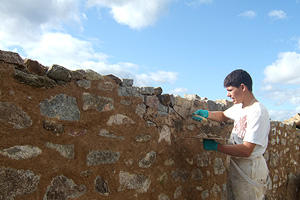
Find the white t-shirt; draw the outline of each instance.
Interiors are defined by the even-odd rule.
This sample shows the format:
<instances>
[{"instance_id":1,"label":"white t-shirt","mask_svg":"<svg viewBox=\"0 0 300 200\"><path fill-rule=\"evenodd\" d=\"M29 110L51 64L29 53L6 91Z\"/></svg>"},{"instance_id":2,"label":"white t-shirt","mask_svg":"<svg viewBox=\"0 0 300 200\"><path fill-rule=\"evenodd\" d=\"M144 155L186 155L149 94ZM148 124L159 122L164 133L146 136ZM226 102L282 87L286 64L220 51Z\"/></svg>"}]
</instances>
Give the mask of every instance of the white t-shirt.
<instances>
[{"instance_id":1,"label":"white t-shirt","mask_svg":"<svg viewBox=\"0 0 300 200\"><path fill-rule=\"evenodd\" d=\"M244 141L256 144L256 145L249 159L253 159L263 154L267 148L268 142L268 136L270 129L270 120L268 112L264 105L259 102L255 102L255 103L248 107L242 108L242 104L236 104L231 107L225 111L224 110L224 115L229 118L234 120L234 126L230 138L232 140L237 144L242 144Z\"/></svg>"}]
</instances>

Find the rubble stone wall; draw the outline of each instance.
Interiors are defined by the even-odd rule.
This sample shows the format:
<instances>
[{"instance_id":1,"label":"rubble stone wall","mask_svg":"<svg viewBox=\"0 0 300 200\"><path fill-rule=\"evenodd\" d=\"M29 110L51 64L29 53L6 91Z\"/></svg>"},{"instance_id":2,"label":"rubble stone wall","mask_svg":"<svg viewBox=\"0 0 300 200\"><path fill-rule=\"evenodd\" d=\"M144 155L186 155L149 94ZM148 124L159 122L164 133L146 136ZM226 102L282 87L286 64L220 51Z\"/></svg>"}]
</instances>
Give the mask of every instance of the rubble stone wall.
<instances>
[{"instance_id":1,"label":"rubble stone wall","mask_svg":"<svg viewBox=\"0 0 300 200\"><path fill-rule=\"evenodd\" d=\"M202 149L202 140L198 136L227 138L232 128L232 122L224 123L210 121L200 122L193 121L189 116L195 109L224 110L231 106L231 102L202 99L196 95L188 95L184 98L162 93L162 88L144 87L133 87L133 80L127 79L122 80L112 75L103 76L91 70L83 70L71 71L59 65L54 65L49 68L29 59L23 60L17 53L0 51L0 199L8 200L13 199L81 199L86 200L107 199L122 200L133 199L166 200L177 199L188 200L211 199L226 199L226 188L228 157L218 152L209 152ZM267 199L297 199L299 187L299 145L300 135L296 127L273 121L269 137L269 146L265 155L270 171L271 180L267 194Z\"/></svg>"}]
</instances>

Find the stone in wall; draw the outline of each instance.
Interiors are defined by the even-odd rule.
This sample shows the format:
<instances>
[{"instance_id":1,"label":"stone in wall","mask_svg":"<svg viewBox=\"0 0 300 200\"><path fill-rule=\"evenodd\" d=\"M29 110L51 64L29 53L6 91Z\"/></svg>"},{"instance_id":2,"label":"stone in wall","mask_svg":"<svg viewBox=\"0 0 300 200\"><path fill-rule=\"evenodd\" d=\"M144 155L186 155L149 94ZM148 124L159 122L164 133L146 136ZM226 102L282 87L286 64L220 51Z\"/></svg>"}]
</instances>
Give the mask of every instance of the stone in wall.
<instances>
[{"instance_id":1,"label":"stone in wall","mask_svg":"<svg viewBox=\"0 0 300 200\"><path fill-rule=\"evenodd\" d=\"M123 79L122 84L121 86L124 87L132 87L133 85L133 79Z\"/></svg>"},{"instance_id":2,"label":"stone in wall","mask_svg":"<svg viewBox=\"0 0 300 200\"><path fill-rule=\"evenodd\" d=\"M116 135L104 129L101 129L99 135L99 136L104 137L110 138L113 139L117 138Z\"/></svg>"},{"instance_id":3,"label":"stone in wall","mask_svg":"<svg viewBox=\"0 0 300 200\"><path fill-rule=\"evenodd\" d=\"M140 174L131 174L127 172L123 171L120 171L119 176L119 182L121 186L121 189L132 189L139 193L145 193L149 189L151 182L151 181L147 176Z\"/></svg>"},{"instance_id":4,"label":"stone in wall","mask_svg":"<svg viewBox=\"0 0 300 200\"><path fill-rule=\"evenodd\" d=\"M170 128L166 125L164 125L161 129L157 130L159 131L159 139L158 141L159 143L163 141L167 142L170 146L171 144L171 132Z\"/></svg>"},{"instance_id":5,"label":"stone in wall","mask_svg":"<svg viewBox=\"0 0 300 200\"><path fill-rule=\"evenodd\" d=\"M100 112L106 111L110 111L114 109L114 100L110 98L98 96L98 95L87 93L83 93L83 110L96 110Z\"/></svg>"},{"instance_id":6,"label":"stone in wall","mask_svg":"<svg viewBox=\"0 0 300 200\"><path fill-rule=\"evenodd\" d=\"M13 103L9 102L0 102L0 113L1 113L0 117L0 121L2 121L2 122L14 125L14 128L17 129L23 129L31 126L33 122L32 123L32 119L28 116L26 112L24 112L22 108Z\"/></svg>"},{"instance_id":7,"label":"stone in wall","mask_svg":"<svg viewBox=\"0 0 300 200\"><path fill-rule=\"evenodd\" d=\"M54 121L46 120L44 120L43 123L43 128L46 130L51 131L56 135L60 135L64 133L65 125L63 124L58 123Z\"/></svg>"},{"instance_id":8,"label":"stone in wall","mask_svg":"<svg viewBox=\"0 0 300 200\"><path fill-rule=\"evenodd\" d=\"M7 63L14 64L20 66L25 67L23 59L19 56L19 54L14 52L4 51L0 50L0 61L3 61Z\"/></svg>"},{"instance_id":9,"label":"stone in wall","mask_svg":"<svg viewBox=\"0 0 300 200\"><path fill-rule=\"evenodd\" d=\"M140 94L138 89L140 88L134 87L123 87L119 86L118 91L118 95L121 96L136 97L141 97L142 95Z\"/></svg>"},{"instance_id":10,"label":"stone in wall","mask_svg":"<svg viewBox=\"0 0 300 200\"><path fill-rule=\"evenodd\" d=\"M108 121L107 124L111 126L114 124L119 125L128 125L135 124L135 122L130 118L124 115L120 114L116 114L112 116L111 116Z\"/></svg>"},{"instance_id":11,"label":"stone in wall","mask_svg":"<svg viewBox=\"0 0 300 200\"><path fill-rule=\"evenodd\" d=\"M56 118L60 120L73 121L78 121L80 118L80 111L77 105L77 102L75 97L71 97L65 94L59 94L49 100L45 100L43 101L39 104L40 110L43 116L46 116L52 118Z\"/></svg>"},{"instance_id":12,"label":"stone in wall","mask_svg":"<svg viewBox=\"0 0 300 200\"><path fill-rule=\"evenodd\" d=\"M190 173L188 171L184 170L177 169L171 172L172 179L173 178L177 183L179 180L183 183L189 180L190 178Z\"/></svg>"},{"instance_id":13,"label":"stone in wall","mask_svg":"<svg viewBox=\"0 0 300 200\"><path fill-rule=\"evenodd\" d=\"M209 165L210 163L209 155L208 154L210 153L206 152L201 152L201 153L196 155L196 163L198 167L205 167Z\"/></svg>"},{"instance_id":14,"label":"stone in wall","mask_svg":"<svg viewBox=\"0 0 300 200\"><path fill-rule=\"evenodd\" d=\"M154 87L141 87L140 89L140 93L143 95L154 95Z\"/></svg>"},{"instance_id":15,"label":"stone in wall","mask_svg":"<svg viewBox=\"0 0 300 200\"><path fill-rule=\"evenodd\" d=\"M30 170L26 170L28 171L14 169L10 168L9 168L4 167L0 168L0 199L7 200L12 200L16 198L18 196L26 196L26 195L34 193L37 189L39 184L40 179L40 175L36 175Z\"/></svg>"},{"instance_id":16,"label":"stone in wall","mask_svg":"<svg viewBox=\"0 0 300 200\"><path fill-rule=\"evenodd\" d=\"M223 162L221 158L216 158L214 164L214 174L219 175L223 174L224 173L226 169L224 165L223 166Z\"/></svg>"},{"instance_id":17,"label":"stone in wall","mask_svg":"<svg viewBox=\"0 0 300 200\"><path fill-rule=\"evenodd\" d=\"M25 59L24 63L26 66L29 72L33 73L40 76L44 76L46 73L48 69L42 65L37 61L29 59Z\"/></svg>"},{"instance_id":18,"label":"stone in wall","mask_svg":"<svg viewBox=\"0 0 300 200\"><path fill-rule=\"evenodd\" d=\"M106 76L112 79L117 85L121 85L122 84L122 80L115 76L111 74L107 75Z\"/></svg>"},{"instance_id":19,"label":"stone in wall","mask_svg":"<svg viewBox=\"0 0 300 200\"><path fill-rule=\"evenodd\" d=\"M104 196L108 196L110 193L109 187L107 181L104 180L101 176L97 176L95 180L95 190L100 193L100 194Z\"/></svg>"},{"instance_id":20,"label":"stone in wall","mask_svg":"<svg viewBox=\"0 0 300 200\"><path fill-rule=\"evenodd\" d=\"M87 89L91 88L91 81L84 79L82 80L80 80L76 81L76 84L80 87L85 88L83 89Z\"/></svg>"},{"instance_id":21,"label":"stone in wall","mask_svg":"<svg viewBox=\"0 0 300 200\"><path fill-rule=\"evenodd\" d=\"M203 179L203 175L200 169L198 168L197 168L193 170L192 173L192 179L197 181L201 181Z\"/></svg>"},{"instance_id":22,"label":"stone in wall","mask_svg":"<svg viewBox=\"0 0 300 200\"><path fill-rule=\"evenodd\" d=\"M156 152L154 151L150 151L150 153L149 151L143 159L139 161L139 167L144 168L150 168L153 163L155 162L156 158Z\"/></svg>"},{"instance_id":23,"label":"stone in wall","mask_svg":"<svg viewBox=\"0 0 300 200\"><path fill-rule=\"evenodd\" d=\"M114 84L111 82L105 82L103 83L99 83L98 85L98 89L106 91L113 91L114 87Z\"/></svg>"},{"instance_id":24,"label":"stone in wall","mask_svg":"<svg viewBox=\"0 0 300 200\"><path fill-rule=\"evenodd\" d=\"M138 135L135 137L135 141L140 143L145 142L146 142L150 141L152 137L150 136L152 135L146 134L147 135L141 134L139 135Z\"/></svg>"},{"instance_id":25,"label":"stone in wall","mask_svg":"<svg viewBox=\"0 0 300 200\"><path fill-rule=\"evenodd\" d=\"M58 81L70 82L72 78L70 70L69 70L62 66L54 64L47 72L47 76L52 79Z\"/></svg>"},{"instance_id":26,"label":"stone in wall","mask_svg":"<svg viewBox=\"0 0 300 200\"><path fill-rule=\"evenodd\" d=\"M54 178L51 183L52 184L47 187L47 190L44 196L43 200L54 200L52 199L66 200L70 198L76 198L82 195L87 192L86 186L82 185L78 186L79 185L75 184L73 180L69 179L63 175L61 175Z\"/></svg>"},{"instance_id":27,"label":"stone in wall","mask_svg":"<svg viewBox=\"0 0 300 200\"><path fill-rule=\"evenodd\" d=\"M167 182L168 180L168 176L166 172L164 172L164 173L160 175L157 179L157 181L161 184L163 184Z\"/></svg>"},{"instance_id":28,"label":"stone in wall","mask_svg":"<svg viewBox=\"0 0 300 200\"><path fill-rule=\"evenodd\" d=\"M7 149L0 150L0 154L4 156L6 156L12 159L18 160L29 159L35 157L36 157L42 153L42 151L40 148L33 146L29 145L25 145L23 146L14 146Z\"/></svg>"},{"instance_id":29,"label":"stone in wall","mask_svg":"<svg viewBox=\"0 0 300 200\"><path fill-rule=\"evenodd\" d=\"M145 104L138 104L136 108L135 112L138 116L142 118L146 112L146 108Z\"/></svg>"},{"instance_id":30,"label":"stone in wall","mask_svg":"<svg viewBox=\"0 0 300 200\"><path fill-rule=\"evenodd\" d=\"M119 160L120 154L121 156L120 152L108 151L90 151L87 156L87 164L88 166L92 166L102 164L111 164L115 163Z\"/></svg>"},{"instance_id":31,"label":"stone in wall","mask_svg":"<svg viewBox=\"0 0 300 200\"><path fill-rule=\"evenodd\" d=\"M19 70L15 70L13 74L13 77L20 83L22 83L28 85L32 87L39 88L47 88L45 89L53 88L55 85L56 87L56 82L53 80L45 76L41 76L33 74L29 74L21 71Z\"/></svg>"},{"instance_id":32,"label":"stone in wall","mask_svg":"<svg viewBox=\"0 0 300 200\"><path fill-rule=\"evenodd\" d=\"M53 149L59 152L61 156L62 156L68 159L73 159L74 157L74 153L75 149L74 145L67 145L55 144L48 142L46 143L46 147L47 147L51 149Z\"/></svg>"},{"instance_id":33,"label":"stone in wall","mask_svg":"<svg viewBox=\"0 0 300 200\"><path fill-rule=\"evenodd\" d=\"M90 69L86 70L85 73L86 79L91 81L96 80L103 80L104 78L103 76L96 72Z\"/></svg>"},{"instance_id":34,"label":"stone in wall","mask_svg":"<svg viewBox=\"0 0 300 200\"><path fill-rule=\"evenodd\" d=\"M164 194L161 194L158 196L158 200L169 200L169 197L168 196Z\"/></svg>"},{"instance_id":35,"label":"stone in wall","mask_svg":"<svg viewBox=\"0 0 300 200\"><path fill-rule=\"evenodd\" d=\"M183 188L184 187L181 186L177 187L174 193L174 199L175 199L179 198L182 193L183 189Z\"/></svg>"}]
</instances>

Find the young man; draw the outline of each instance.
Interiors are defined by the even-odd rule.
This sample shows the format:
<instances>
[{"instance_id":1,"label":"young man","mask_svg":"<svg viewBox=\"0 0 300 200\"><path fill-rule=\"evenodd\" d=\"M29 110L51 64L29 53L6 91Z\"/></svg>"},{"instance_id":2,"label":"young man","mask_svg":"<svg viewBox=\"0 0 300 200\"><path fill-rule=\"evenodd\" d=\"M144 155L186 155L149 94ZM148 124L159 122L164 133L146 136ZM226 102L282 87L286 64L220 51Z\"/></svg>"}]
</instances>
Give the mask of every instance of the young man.
<instances>
[{"instance_id":1,"label":"young man","mask_svg":"<svg viewBox=\"0 0 300 200\"><path fill-rule=\"evenodd\" d=\"M228 91L227 96L233 100L234 104L233 106L225 111L216 111L198 110L194 112L192 118L197 121L202 121L202 117L221 122L230 119L234 119L234 126L230 138L231 143L226 145L224 144L220 144L212 140L205 139L203 142L204 149L209 151L213 150L221 152L231 156L228 177L228 199L233 200L262 200L266 191L269 177L268 176L268 170L266 162L263 156L268 144L268 136L270 128L270 121L267 109L262 104L256 100L252 91L252 78L246 71L239 69L228 74L224 81L224 86Z\"/></svg>"}]
</instances>

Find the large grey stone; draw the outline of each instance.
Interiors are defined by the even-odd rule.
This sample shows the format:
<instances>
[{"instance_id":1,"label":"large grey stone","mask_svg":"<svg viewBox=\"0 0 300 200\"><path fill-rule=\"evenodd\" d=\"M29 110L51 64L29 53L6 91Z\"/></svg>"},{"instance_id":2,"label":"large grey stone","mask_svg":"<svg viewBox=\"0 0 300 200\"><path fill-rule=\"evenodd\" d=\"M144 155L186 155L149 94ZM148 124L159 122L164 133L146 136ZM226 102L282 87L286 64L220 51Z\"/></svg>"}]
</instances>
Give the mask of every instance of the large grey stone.
<instances>
[{"instance_id":1,"label":"large grey stone","mask_svg":"<svg viewBox=\"0 0 300 200\"><path fill-rule=\"evenodd\" d=\"M110 111L114 109L114 100L110 98L98 96L98 95L87 93L83 93L83 110L96 110L100 112L106 111Z\"/></svg>"},{"instance_id":2,"label":"large grey stone","mask_svg":"<svg viewBox=\"0 0 300 200\"><path fill-rule=\"evenodd\" d=\"M133 85L133 79L123 79L122 83L122 87L132 87Z\"/></svg>"},{"instance_id":3,"label":"large grey stone","mask_svg":"<svg viewBox=\"0 0 300 200\"><path fill-rule=\"evenodd\" d=\"M20 160L25 159L29 159L35 157L36 157L42 153L42 150L39 148L34 146L28 145L22 145L24 146L16 145L18 146L14 146L7 149L0 150L0 154L8 157L12 159Z\"/></svg>"},{"instance_id":4,"label":"large grey stone","mask_svg":"<svg viewBox=\"0 0 300 200\"><path fill-rule=\"evenodd\" d=\"M70 198L76 198L82 195L87 192L86 186L82 185L78 186L79 185L75 184L73 180L69 179L63 175L61 175L54 178L51 183L52 184L47 187L47 190L44 196L43 200L66 200Z\"/></svg>"},{"instance_id":5,"label":"large grey stone","mask_svg":"<svg viewBox=\"0 0 300 200\"><path fill-rule=\"evenodd\" d=\"M26 170L28 171L14 169L10 168L3 167L1 168L0 169L0 199L3 200L12 200L16 197L19 196L23 196L34 193L37 189L39 184L40 179L40 175L36 175L30 170Z\"/></svg>"},{"instance_id":6,"label":"large grey stone","mask_svg":"<svg viewBox=\"0 0 300 200\"><path fill-rule=\"evenodd\" d=\"M119 86L118 91L118 95L121 96L136 97L142 97L142 96L139 91L139 88L135 87L123 87Z\"/></svg>"},{"instance_id":7,"label":"large grey stone","mask_svg":"<svg viewBox=\"0 0 300 200\"><path fill-rule=\"evenodd\" d=\"M2 122L14 125L14 128L17 129L23 129L31 126L33 122L32 122L31 118L27 115L27 113L22 110L22 108L13 103L7 102L0 102L0 121L2 121Z\"/></svg>"},{"instance_id":8,"label":"large grey stone","mask_svg":"<svg viewBox=\"0 0 300 200\"><path fill-rule=\"evenodd\" d=\"M120 154L121 156L120 152L109 151L98 151L92 150L94 151L90 151L87 156L87 164L88 166L92 166L102 164L111 164L115 163L119 160Z\"/></svg>"},{"instance_id":9,"label":"large grey stone","mask_svg":"<svg viewBox=\"0 0 300 200\"><path fill-rule=\"evenodd\" d=\"M43 116L46 116L52 118L56 118L61 120L72 121L78 121L80 118L80 111L78 107L77 106L77 102L75 97L71 97L66 95L67 94L61 94L57 95L53 98L49 100L45 100L43 101L39 104L40 110Z\"/></svg>"}]
</instances>

